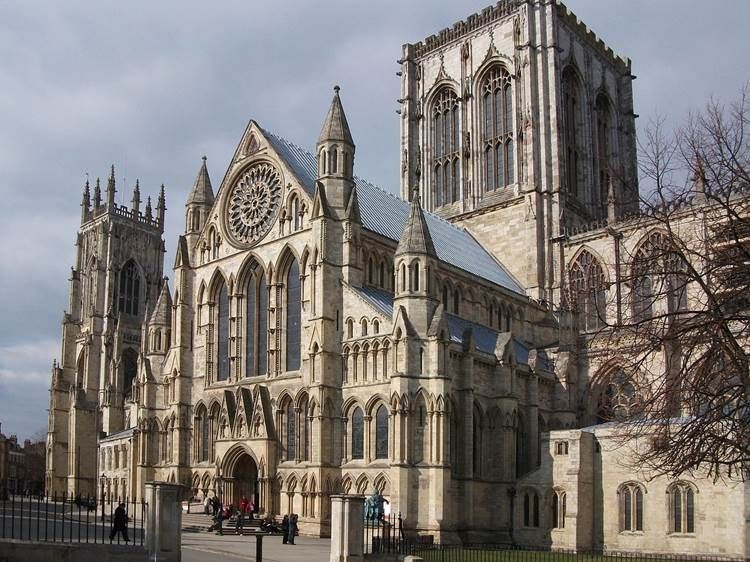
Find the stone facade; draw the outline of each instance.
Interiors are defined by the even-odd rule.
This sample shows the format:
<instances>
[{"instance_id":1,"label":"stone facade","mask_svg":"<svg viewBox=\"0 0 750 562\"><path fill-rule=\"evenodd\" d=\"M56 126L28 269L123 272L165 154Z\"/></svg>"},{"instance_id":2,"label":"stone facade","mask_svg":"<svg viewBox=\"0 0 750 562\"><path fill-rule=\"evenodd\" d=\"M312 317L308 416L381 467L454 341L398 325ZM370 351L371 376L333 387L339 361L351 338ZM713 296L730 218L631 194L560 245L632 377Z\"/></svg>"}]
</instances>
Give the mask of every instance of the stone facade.
<instances>
[{"instance_id":1,"label":"stone facade","mask_svg":"<svg viewBox=\"0 0 750 562\"><path fill-rule=\"evenodd\" d=\"M185 230L178 240L171 290L162 275L163 192L156 217L141 213L138 186L130 210L95 199L93 211L85 188L78 261L71 278L71 301L63 323L63 359L52 375L47 485L51 489L143 496L145 481L158 480L186 484L199 496L219 494L225 502L251 496L263 514L299 513L302 533L329 535L332 495L380 489L414 532L433 535L439 541L507 541L566 548L745 554L747 489L692 477L666 481L616 468L623 451L612 447L608 428L594 428L613 366L604 363L584 317L564 311L570 269L596 262L608 281L617 278L623 247L636 251L647 233L628 218L638 209L631 64L616 55L559 2L505 0L421 42L402 47L401 194L400 200L354 176L355 145L337 87L313 154L250 121L215 194L204 159L185 208ZM638 506L641 530L625 529L610 507L626 491ZM607 281L607 314L623 314L629 294ZM670 492L686 503L693 492L676 529ZM709 511L707 495L728 499ZM632 502L629 527L638 526ZM701 219L691 211L685 223Z\"/></svg>"}]
</instances>

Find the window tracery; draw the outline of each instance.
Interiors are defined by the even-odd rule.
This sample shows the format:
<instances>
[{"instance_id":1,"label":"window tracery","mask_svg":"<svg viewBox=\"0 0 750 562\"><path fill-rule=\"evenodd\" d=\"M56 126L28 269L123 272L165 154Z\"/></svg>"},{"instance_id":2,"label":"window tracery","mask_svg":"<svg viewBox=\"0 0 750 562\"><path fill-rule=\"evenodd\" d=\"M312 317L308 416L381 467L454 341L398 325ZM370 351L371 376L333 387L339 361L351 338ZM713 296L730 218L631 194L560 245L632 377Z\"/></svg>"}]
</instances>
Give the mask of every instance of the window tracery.
<instances>
[{"instance_id":1,"label":"window tracery","mask_svg":"<svg viewBox=\"0 0 750 562\"><path fill-rule=\"evenodd\" d=\"M600 328L604 325L606 318L606 289L604 272L598 260L589 252L584 250L579 255L570 268L569 274L570 282L570 296L572 308L576 311L580 330L586 332L592 331Z\"/></svg>"},{"instance_id":2,"label":"window tracery","mask_svg":"<svg viewBox=\"0 0 750 562\"><path fill-rule=\"evenodd\" d=\"M487 73L482 83L481 90L482 150L484 163L483 167L486 191L492 191L513 184L515 180L515 173L513 127L513 104L510 74L504 68L498 65L491 68Z\"/></svg>"},{"instance_id":3,"label":"window tracery","mask_svg":"<svg viewBox=\"0 0 750 562\"><path fill-rule=\"evenodd\" d=\"M129 260L122 269L120 274L118 310L126 314L136 316L139 312L140 290L140 274L134 260Z\"/></svg>"},{"instance_id":4,"label":"window tracery","mask_svg":"<svg viewBox=\"0 0 750 562\"><path fill-rule=\"evenodd\" d=\"M618 492L620 503L620 525L621 531L643 531L644 527L643 518L643 501L644 493L642 487L636 483L628 483L621 486Z\"/></svg>"},{"instance_id":5,"label":"window tracery","mask_svg":"<svg viewBox=\"0 0 750 562\"><path fill-rule=\"evenodd\" d=\"M432 125L433 129L433 183L434 203L435 207L455 202L460 199L460 126L458 97L452 89L446 87L441 89L436 98L433 107Z\"/></svg>"}]
</instances>

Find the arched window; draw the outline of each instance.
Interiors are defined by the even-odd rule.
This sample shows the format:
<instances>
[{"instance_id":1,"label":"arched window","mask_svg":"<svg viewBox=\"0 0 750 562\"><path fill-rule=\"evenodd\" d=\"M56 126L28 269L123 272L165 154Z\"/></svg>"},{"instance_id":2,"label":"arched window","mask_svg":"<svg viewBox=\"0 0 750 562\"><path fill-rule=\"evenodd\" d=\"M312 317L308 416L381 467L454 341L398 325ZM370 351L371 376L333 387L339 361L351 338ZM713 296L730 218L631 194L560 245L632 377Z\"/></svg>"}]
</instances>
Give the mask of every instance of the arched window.
<instances>
[{"instance_id":1,"label":"arched window","mask_svg":"<svg viewBox=\"0 0 750 562\"><path fill-rule=\"evenodd\" d=\"M601 94L597 97L595 110L596 114L597 163L598 173L598 193L596 193L597 200L593 201L594 205L602 210L606 208L611 174L610 154L611 114L609 101L605 94Z\"/></svg>"},{"instance_id":2,"label":"arched window","mask_svg":"<svg viewBox=\"0 0 750 562\"><path fill-rule=\"evenodd\" d=\"M140 274L134 261L130 260L125 265L120 273L119 288L118 310L126 314L133 315L138 315L139 311L140 285Z\"/></svg>"},{"instance_id":3,"label":"arched window","mask_svg":"<svg viewBox=\"0 0 750 562\"><path fill-rule=\"evenodd\" d=\"M656 314L671 314L687 310L687 265L684 258L674 247L664 234L656 232L649 235L639 247L634 257L632 291L633 321L640 322L650 320Z\"/></svg>"},{"instance_id":4,"label":"arched window","mask_svg":"<svg viewBox=\"0 0 750 562\"><path fill-rule=\"evenodd\" d=\"M361 335L363 336L367 336L368 334L368 328L367 319L363 318L361 321Z\"/></svg>"},{"instance_id":5,"label":"arched window","mask_svg":"<svg viewBox=\"0 0 750 562\"><path fill-rule=\"evenodd\" d=\"M383 288L385 288L385 269L384 262L381 261L379 267L379 286Z\"/></svg>"},{"instance_id":6,"label":"arched window","mask_svg":"<svg viewBox=\"0 0 750 562\"><path fill-rule=\"evenodd\" d=\"M528 491L524 493L523 502L523 523L525 527L532 527L536 528L540 526L539 507L539 496L537 492Z\"/></svg>"},{"instance_id":7,"label":"arched window","mask_svg":"<svg viewBox=\"0 0 750 562\"><path fill-rule=\"evenodd\" d=\"M299 231L302 225L302 218L300 210L300 205L299 200L296 196L293 201L292 207L293 219L294 231Z\"/></svg>"},{"instance_id":8,"label":"arched window","mask_svg":"<svg viewBox=\"0 0 750 562\"><path fill-rule=\"evenodd\" d=\"M670 509L669 519L670 523L670 532L681 534L690 534L695 533L695 493L693 489L688 483L681 482L672 485L668 490Z\"/></svg>"},{"instance_id":9,"label":"arched window","mask_svg":"<svg viewBox=\"0 0 750 562\"><path fill-rule=\"evenodd\" d=\"M580 197L583 195L582 182L583 175L581 168L583 163L582 128L582 104L580 83L576 74L572 67L567 67L562 73L563 135L565 146L565 178L568 191L572 194Z\"/></svg>"},{"instance_id":10,"label":"arched window","mask_svg":"<svg viewBox=\"0 0 750 562\"><path fill-rule=\"evenodd\" d=\"M198 450L198 461L209 461L209 453L210 435L209 426L210 422L208 418L207 411L205 407L200 410L198 415L199 431L198 435L200 440Z\"/></svg>"},{"instance_id":11,"label":"arched window","mask_svg":"<svg viewBox=\"0 0 750 562\"><path fill-rule=\"evenodd\" d=\"M457 287L454 291L453 302L453 313L457 315L459 314L460 307L461 295L460 291Z\"/></svg>"},{"instance_id":12,"label":"arched window","mask_svg":"<svg viewBox=\"0 0 750 562\"><path fill-rule=\"evenodd\" d=\"M299 267L296 261L292 261L287 274L286 281L286 328L287 332L286 345L286 371L294 371L300 369L301 349L301 299Z\"/></svg>"},{"instance_id":13,"label":"arched window","mask_svg":"<svg viewBox=\"0 0 750 562\"><path fill-rule=\"evenodd\" d=\"M292 401L290 398L286 403L283 412L283 421L284 439L283 448L285 452L284 459L288 461L296 460L296 444L297 438L295 409Z\"/></svg>"},{"instance_id":14,"label":"arched window","mask_svg":"<svg viewBox=\"0 0 750 562\"><path fill-rule=\"evenodd\" d=\"M439 91L434 102L432 114L432 124L434 136L433 153L433 194L435 207L455 202L460 199L460 134L458 97L452 89L445 87Z\"/></svg>"},{"instance_id":15,"label":"arched window","mask_svg":"<svg viewBox=\"0 0 750 562\"><path fill-rule=\"evenodd\" d=\"M347 319L346 323L347 327L347 338L351 339L352 337L353 339L353 320L351 319Z\"/></svg>"},{"instance_id":16,"label":"arched window","mask_svg":"<svg viewBox=\"0 0 750 562\"><path fill-rule=\"evenodd\" d=\"M364 415L362 410L360 407L356 407L352 413L351 422L351 459L364 459Z\"/></svg>"},{"instance_id":17,"label":"arched window","mask_svg":"<svg viewBox=\"0 0 750 562\"><path fill-rule=\"evenodd\" d=\"M299 425L301 433L300 436L300 458L305 461L310 460L310 424L309 400L307 396L304 396L301 402L300 411L300 421Z\"/></svg>"},{"instance_id":18,"label":"arched window","mask_svg":"<svg viewBox=\"0 0 750 562\"><path fill-rule=\"evenodd\" d=\"M227 380L229 375L229 301L227 287L223 282L218 293L216 314L217 354L217 380L222 381Z\"/></svg>"},{"instance_id":19,"label":"arched window","mask_svg":"<svg viewBox=\"0 0 750 562\"><path fill-rule=\"evenodd\" d=\"M605 379L605 385L599 401L598 416L598 423L605 423L611 421L624 421L635 418L641 414L643 407L643 400L632 378L622 368L616 368Z\"/></svg>"},{"instance_id":20,"label":"arched window","mask_svg":"<svg viewBox=\"0 0 750 562\"><path fill-rule=\"evenodd\" d=\"M258 270L249 275L246 290L245 346L245 360L246 376L264 375L267 370L267 327L268 305L268 291L263 272Z\"/></svg>"},{"instance_id":21,"label":"arched window","mask_svg":"<svg viewBox=\"0 0 750 562\"><path fill-rule=\"evenodd\" d=\"M389 416L387 408L382 404L377 410L375 418L376 423L375 440L375 459L388 459L388 430Z\"/></svg>"},{"instance_id":22,"label":"arched window","mask_svg":"<svg viewBox=\"0 0 750 562\"><path fill-rule=\"evenodd\" d=\"M552 514L551 521L553 529L561 529L565 528L566 504L566 493L562 490L553 490L552 495Z\"/></svg>"},{"instance_id":23,"label":"arched window","mask_svg":"<svg viewBox=\"0 0 750 562\"><path fill-rule=\"evenodd\" d=\"M596 330L603 326L606 319L606 293L604 272L598 261L590 252L583 250L572 265L569 272L570 280L570 296L572 307L577 313L579 329L584 332Z\"/></svg>"},{"instance_id":24,"label":"arched window","mask_svg":"<svg viewBox=\"0 0 750 562\"><path fill-rule=\"evenodd\" d=\"M473 408L473 415L472 419L473 429L473 465L474 477L480 477L483 472L482 468L483 460L483 421L481 411L476 403Z\"/></svg>"},{"instance_id":25,"label":"arched window","mask_svg":"<svg viewBox=\"0 0 750 562\"><path fill-rule=\"evenodd\" d=\"M137 364L138 354L133 348L128 348L122 352L122 359L123 389L123 394L126 399L132 395L132 390L133 382L137 374Z\"/></svg>"},{"instance_id":26,"label":"arched window","mask_svg":"<svg viewBox=\"0 0 750 562\"><path fill-rule=\"evenodd\" d=\"M643 531L643 490L641 486L636 483L629 483L621 486L618 492L620 507L620 531Z\"/></svg>"},{"instance_id":27,"label":"arched window","mask_svg":"<svg viewBox=\"0 0 750 562\"><path fill-rule=\"evenodd\" d=\"M513 184L515 179L513 129L513 109L512 92L509 73L502 67L498 65L491 68L484 77L481 88L482 140L484 164L483 168L486 191L491 191Z\"/></svg>"}]
</instances>

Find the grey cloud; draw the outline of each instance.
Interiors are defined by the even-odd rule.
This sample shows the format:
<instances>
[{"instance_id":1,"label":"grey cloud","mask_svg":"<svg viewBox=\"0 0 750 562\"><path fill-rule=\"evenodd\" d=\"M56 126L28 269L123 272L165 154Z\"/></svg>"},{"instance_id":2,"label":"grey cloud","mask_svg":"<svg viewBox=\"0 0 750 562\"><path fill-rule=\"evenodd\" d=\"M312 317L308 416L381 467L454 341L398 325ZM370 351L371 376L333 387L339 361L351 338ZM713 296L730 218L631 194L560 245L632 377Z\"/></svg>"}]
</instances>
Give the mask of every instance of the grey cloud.
<instances>
[{"instance_id":1,"label":"grey cloud","mask_svg":"<svg viewBox=\"0 0 750 562\"><path fill-rule=\"evenodd\" d=\"M419 40L488 5L490 0L452 1L285 1L149 2L107 3L78 0L64 3L31 1L0 4L0 54L0 195L2 202L0 264L0 346L36 345L35 366L0 364L6 373L46 372L59 347L44 343L57 340L61 313L67 303L67 277L73 261L76 223L84 174L105 176L112 161L117 165L120 201L127 202L136 177L140 178L143 193L155 195L161 182L167 184L167 268L172 264L174 242L183 225L184 199L199 167L201 154L207 154L213 182L217 185L247 121L251 118L304 146L313 146L335 83L339 83L357 148L357 173L395 192L398 185L399 124L395 100L400 95L395 63L403 43ZM631 57L634 61L636 106L642 122L658 111L677 121L711 95L730 98L750 76L749 41L745 28L750 16L750 4L744 0L723 0L710 3L696 0L569 0L568 5L618 52ZM0 416L5 430L20 395L46 405L46 386L18 376L1 379ZM25 419L30 432L39 424L38 414L28 415Z\"/></svg>"}]
</instances>

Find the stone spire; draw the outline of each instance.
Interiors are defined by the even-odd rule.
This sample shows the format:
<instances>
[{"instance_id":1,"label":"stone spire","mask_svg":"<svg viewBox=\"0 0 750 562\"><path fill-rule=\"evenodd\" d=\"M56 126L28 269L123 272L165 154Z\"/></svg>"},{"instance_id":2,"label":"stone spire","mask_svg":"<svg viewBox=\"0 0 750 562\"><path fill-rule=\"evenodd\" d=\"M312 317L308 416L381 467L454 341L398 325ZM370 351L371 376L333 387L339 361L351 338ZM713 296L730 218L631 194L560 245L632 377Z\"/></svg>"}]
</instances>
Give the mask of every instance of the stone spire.
<instances>
[{"instance_id":1,"label":"stone spire","mask_svg":"<svg viewBox=\"0 0 750 562\"><path fill-rule=\"evenodd\" d=\"M353 147L354 144L341 101L339 94L340 88L337 84L334 88L334 95L327 115L324 121L322 129L319 137L318 144L329 142L343 142Z\"/></svg>"},{"instance_id":2,"label":"stone spire","mask_svg":"<svg viewBox=\"0 0 750 562\"><path fill-rule=\"evenodd\" d=\"M132 204L132 209L133 213L137 216L140 211L141 196L139 186L139 181L137 178L136 181L133 193Z\"/></svg>"},{"instance_id":3,"label":"stone spire","mask_svg":"<svg viewBox=\"0 0 750 562\"><path fill-rule=\"evenodd\" d=\"M145 211L145 217L149 220L153 220L152 206L151 202L151 198L152 197L148 196Z\"/></svg>"},{"instance_id":4,"label":"stone spire","mask_svg":"<svg viewBox=\"0 0 750 562\"><path fill-rule=\"evenodd\" d=\"M107 206L110 208L114 208L115 202L115 195L116 191L115 184L115 168L112 164L110 175L108 180L107 193Z\"/></svg>"},{"instance_id":5,"label":"stone spire","mask_svg":"<svg viewBox=\"0 0 750 562\"><path fill-rule=\"evenodd\" d=\"M90 193L90 189L89 180L87 179L84 187L81 204L82 210L81 219L83 223L86 219L86 217L90 211L91 202Z\"/></svg>"},{"instance_id":6,"label":"stone spire","mask_svg":"<svg viewBox=\"0 0 750 562\"><path fill-rule=\"evenodd\" d=\"M420 202L420 198L417 190L415 190L412 198L409 216L407 220L396 251L395 256L406 254L421 254L436 257L435 249Z\"/></svg>"},{"instance_id":7,"label":"stone spire","mask_svg":"<svg viewBox=\"0 0 750 562\"><path fill-rule=\"evenodd\" d=\"M316 148L318 171L318 177L324 189L327 200L337 218L343 218L346 211L354 184L353 167L355 151L356 150L339 95L340 88L335 85L333 98L323 124Z\"/></svg>"},{"instance_id":8,"label":"stone spire","mask_svg":"<svg viewBox=\"0 0 750 562\"><path fill-rule=\"evenodd\" d=\"M171 317L172 301L168 283L168 277L163 278L162 286L153 311L149 318L149 324L153 326L154 325L169 326L171 322Z\"/></svg>"},{"instance_id":9,"label":"stone spire","mask_svg":"<svg viewBox=\"0 0 750 562\"><path fill-rule=\"evenodd\" d=\"M97 177L95 184L94 193L94 208L97 209L101 206L102 198L101 200L101 195L100 178Z\"/></svg>"},{"instance_id":10,"label":"stone spire","mask_svg":"<svg viewBox=\"0 0 750 562\"><path fill-rule=\"evenodd\" d=\"M208 205L212 205L214 201L214 195L206 163L208 157L204 156L202 158L202 164L192 190L187 201L187 205L195 204Z\"/></svg>"},{"instance_id":11,"label":"stone spire","mask_svg":"<svg viewBox=\"0 0 750 562\"><path fill-rule=\"evenodd\" d=\"M211 208L214 202L214 195L206 163L207 159L205 155L202 158L202 164L195 181L191 192L186 203L186 222L185 233L192 236L189 241L192 246L193 240L200 233L206 221Z\"/></svg>"},{"instance_id":12,"label":"stone spire","mask_svg":"<svg viewBox=\"0 0 750 562\"><path fill-rule=\"evenodd\" d=\"M163 229L165 218L166 205L165 200L165 187L163 183L160 185L160 190L157 202L157 219L160 225Z\"/></svg>"}]
</instances>

